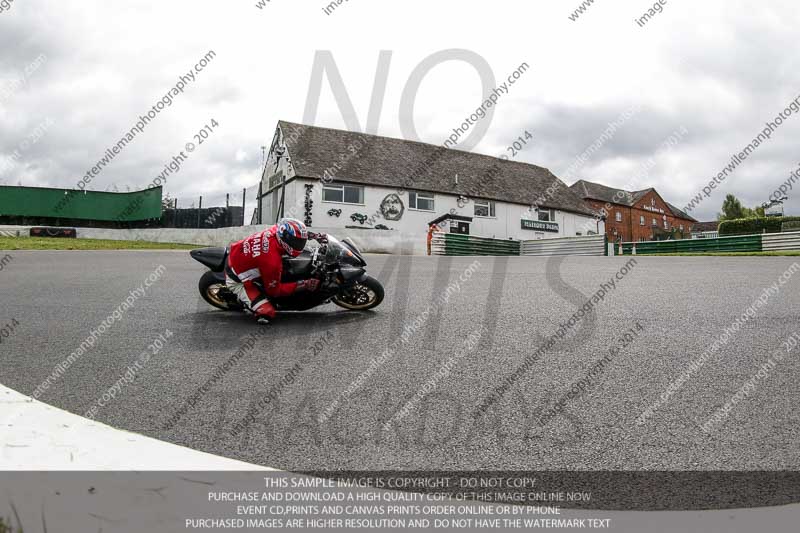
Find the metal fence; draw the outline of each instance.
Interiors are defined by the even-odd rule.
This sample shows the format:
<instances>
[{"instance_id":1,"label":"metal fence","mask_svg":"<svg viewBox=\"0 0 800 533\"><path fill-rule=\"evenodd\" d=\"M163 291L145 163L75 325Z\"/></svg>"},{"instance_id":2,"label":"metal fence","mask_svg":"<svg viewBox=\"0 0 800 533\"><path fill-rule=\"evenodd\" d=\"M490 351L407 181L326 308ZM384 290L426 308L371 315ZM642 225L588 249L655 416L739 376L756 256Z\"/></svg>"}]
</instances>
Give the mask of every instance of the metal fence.
<instances>
[{"instance_id":1,"label":"metal fence","mask_svg":"<svg viewBox=\"0 0 800 533\"><path fill-rule=\"evenodd\" d=\"M623 255L651 255L677 253L747 252L773 251L784 250L800 250L800 232L788 232L790 233L761 234L712 238L682 240L633 242L622 243Z\"/></svg>"},{"instance_id":2,"label":"metal fence","mask_svg":"<svg viewBox=\"0 0 800 533\"><path fill-rule=\"evenodd\" d=\"M766 234L762 235L762 251L800 250L800 231L796 232L792 232L771 234Z\"/></svg>"},{"instance_id":3,"label":"metal fence","mask_svg":"<svg viewBox=\"0 0 800 533\"><path fill-rule=\"evenodd\" d=\"M500 256L504 255L515 256L520 256L520 241L494 239L461 234L435 233L431 241L431 253L437 255L464 256L468 255L489 256Z\"/></svg>"},{"instance_id":4,"label":"metal fence","mask_svg":"<svg viewBox=\"0 0 800 533\"><path fill-rule=\"evenodd\" d=\"M431 241L431 252L435 255L470 255L499 256L503 255L518 256L581 255L588 256L601 256L606 255L606 240L604 235L534 240L503 240L467 235L443 233L435 233Z\"/></svg>"},{"instance_id":5,"label":"metal fence","mask_svg":"<svg viewBox=\"0 0 800 533\"><path fill-rule=\"evenodd\" d=\"M606 244L606 239L604 235L586 236L548 239L530 240L521 241L521 255L532 256L567 255L600 256L606 255L607 251Z\"/></svg>"}]
</instances>

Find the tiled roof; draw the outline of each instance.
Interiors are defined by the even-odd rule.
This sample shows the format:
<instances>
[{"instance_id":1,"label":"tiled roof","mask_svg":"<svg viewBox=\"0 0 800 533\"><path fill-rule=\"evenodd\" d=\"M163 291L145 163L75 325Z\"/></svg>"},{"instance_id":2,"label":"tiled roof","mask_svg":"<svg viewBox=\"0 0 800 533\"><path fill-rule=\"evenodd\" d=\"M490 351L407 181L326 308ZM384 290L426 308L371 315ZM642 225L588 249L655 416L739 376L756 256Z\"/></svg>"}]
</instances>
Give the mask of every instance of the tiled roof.
<instances>
[{"instance_id":1,"label":"tiled roof","mask_svg":"<svg viewBox=\"0 0 800 533\"><path fill-rule=\"evenodd\" d=\"M286 142L293 167L298 177L319 179L336 163L342 161L340 169L333 172L334 180L369 185L419 190L527 205L538 204L542 206L590 216L594 213L577 194L546 168L526 163L508 161L493 157L424 143L347 131L316 127L281 121L278 125ZM351 151L351 147L359 147L354 155Z\"/></svg>"},{"instance_id":2,"label":"tiled roof","mask_svg":"<svg viewBox=\"0 0 800 533\"><path fill-rule=\"evenodd\" d=\"M638 191L627 191L610 187L597 183L579 180L570 187L584 199L592 199L610 203L625 205L631 207L635 205L638 201L648 193L652 191L658 193L654 188L650 188ZM664 201L674 216L691 221L695 221L695 219L671 203Z\"/></svg>"}]
</instances>

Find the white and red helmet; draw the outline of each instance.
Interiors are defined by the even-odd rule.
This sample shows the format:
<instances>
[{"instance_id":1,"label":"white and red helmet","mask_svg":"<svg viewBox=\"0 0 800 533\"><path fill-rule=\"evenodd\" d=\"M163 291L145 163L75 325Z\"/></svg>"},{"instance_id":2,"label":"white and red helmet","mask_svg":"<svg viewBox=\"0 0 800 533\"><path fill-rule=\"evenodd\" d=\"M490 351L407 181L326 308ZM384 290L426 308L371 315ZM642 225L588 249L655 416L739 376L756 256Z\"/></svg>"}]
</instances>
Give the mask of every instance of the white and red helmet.
<instances>
[{"instance_id":1,"label":"white and red helmet","mask_svg":"<svg viewBox=\"0 0 800 533\"><path fill-rule=\"evenodd\" d=\"M308 237L307 229L304 223L298 220L289 218L284 218L278 222L275 234L278 241L283 249L289 256L294 257L299 256L305 247Z\"/></svg>"}]
</instances>

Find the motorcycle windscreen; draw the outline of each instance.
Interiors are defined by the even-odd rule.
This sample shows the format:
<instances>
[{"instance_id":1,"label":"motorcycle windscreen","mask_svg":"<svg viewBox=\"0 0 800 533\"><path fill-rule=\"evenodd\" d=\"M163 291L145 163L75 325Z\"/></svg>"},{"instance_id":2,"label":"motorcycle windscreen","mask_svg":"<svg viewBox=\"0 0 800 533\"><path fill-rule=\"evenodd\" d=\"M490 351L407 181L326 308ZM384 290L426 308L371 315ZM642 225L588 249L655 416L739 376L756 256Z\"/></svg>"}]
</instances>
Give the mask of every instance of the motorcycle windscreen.
<instances>
[{"instance_id":1,"label":"motorcycle windscreen","mask_svg":"<svg viewBox=\"0 0 800 533\"><path fill-rule=\"evenodd\" d=\"M342 240L343 245L344 245L353 252L360 262L360 266L365 266L367 265L366 261L358 248L352 240L352 239L348 237Z\"/></svg>"},{"instance_id":2,"label":"motorcycle windscreen","mask_svg":"<svg viewBox=\"0 0 800 533\"><path fill-rule=\"evenodd\" d=\"M337 264L348 265L356 267L361 267L365 264L361 258L350 249L333 237L329 236L325 261L328 264Z\"/></svg>"}]
</instances>

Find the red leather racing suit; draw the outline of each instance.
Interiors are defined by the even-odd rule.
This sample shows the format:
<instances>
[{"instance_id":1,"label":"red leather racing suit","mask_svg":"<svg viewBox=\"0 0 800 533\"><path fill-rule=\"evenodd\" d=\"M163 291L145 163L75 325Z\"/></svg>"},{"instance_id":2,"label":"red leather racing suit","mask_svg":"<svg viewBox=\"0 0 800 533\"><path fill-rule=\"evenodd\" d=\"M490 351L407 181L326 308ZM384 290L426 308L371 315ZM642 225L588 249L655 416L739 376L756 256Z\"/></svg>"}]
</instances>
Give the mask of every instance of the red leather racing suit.
<instances>
[{"instance_id":1,"label":"red leather racing suit","mask_svg":"<svg viewBox=\"0 0 800 533\"><path fill-rule=\"evenodd\" d=\"M283 253L275 235L276 225L265 230L254 234L231 245L226 268L226 279L228 286L236 292L238 297L255 312L265 305L270 306L267 297L276 298L288 296L295 292L298 287L298 283L281 283L281 278L283 267ZM263 292L253 283L260 280L264 288ZM275 314L273 309L269 314Z\"/></svg>"}]
</instances>

